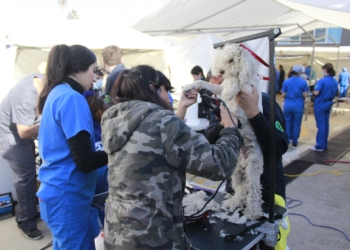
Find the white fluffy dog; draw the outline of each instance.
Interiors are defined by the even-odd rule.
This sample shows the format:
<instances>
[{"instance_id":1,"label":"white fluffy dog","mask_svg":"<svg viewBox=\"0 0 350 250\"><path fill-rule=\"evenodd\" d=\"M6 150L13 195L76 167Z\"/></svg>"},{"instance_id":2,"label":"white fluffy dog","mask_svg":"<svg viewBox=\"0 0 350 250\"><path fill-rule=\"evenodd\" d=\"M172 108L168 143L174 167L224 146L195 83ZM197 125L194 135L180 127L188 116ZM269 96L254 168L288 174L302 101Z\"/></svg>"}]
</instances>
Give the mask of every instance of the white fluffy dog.
<instances>
[{"instance_id":1,"label":"white fluffy dog","mask_svg":"<svg viewBox=\"0 0 350 250\"><path fill-rule=\"evenodd\" d=\"M262 205L261 193L260 176L263 171L263 156L259 144L245 112L238 104L235 97L243 87L251 90L251 85L259 89L259 78L257 72L257 60L245 49L236 44L226 44L223 48L218 50L212 69L212 76L222 75L224 80L220 86L203 81L197 81L186 86L183 91L187 91L191 89L206 89L216 94L221 95L222 100L226 103L229 110L242 122L242 128L240 131L244 139L241 149L237 165L232 176L232 185L235 192L233 196L227 195L221 207L231 212L238 208L244 208L243 213L247 220L253 220L262 216L261 203Z\"/></svg>"}]
</instances>

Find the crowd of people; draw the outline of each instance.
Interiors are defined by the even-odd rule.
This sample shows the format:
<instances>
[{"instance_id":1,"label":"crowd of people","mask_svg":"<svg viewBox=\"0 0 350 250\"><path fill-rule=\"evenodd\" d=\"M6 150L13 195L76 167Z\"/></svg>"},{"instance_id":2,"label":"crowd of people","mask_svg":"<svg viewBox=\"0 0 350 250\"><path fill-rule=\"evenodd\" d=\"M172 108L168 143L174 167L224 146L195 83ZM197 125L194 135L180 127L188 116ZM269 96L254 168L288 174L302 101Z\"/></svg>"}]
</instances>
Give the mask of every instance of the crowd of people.
<instances>
[{"instance_id":1,"label":"crowd of people","mask_svg":"<svg viewBox=\"0 0 350 250\"><path fill-rule=\"evenodd\" d=\"M94 239L100 232L100 224L104 225L105 249L134 249L141 247L160 249L190 249L190 243L183 220L182 201L187 173L213 180L224 180L230 178L235 167L243 139L240 134L237 118L218 102L212 103L217 106L216 114L211 113L203 102L203 109L211 125L202 133L198 133L187 126L184 120L187 108L197 102L197 96L212 92L192 90L181 94L175 114L172 104L173 100L171 94L174 90L168 78L161 72L147 65L140 65L127 70L122 62L122 50L117 46L107 46L102 53L104 67L99 67L95 54L89 49L80 45L56 45L49 53L45 75L31 74L15 85L0 104L0 149L2 157L7 160L14 173L18 205L16 211L16 220L18 227L27 239L41 239L43 234L37 229L36 221L38 201L42 219L53 233L53 249L95 249ZM287 150L290 141L297 148L305 99L309 92L307 79L314 77L299 65L294 66L288 79L284 81L285 73L281 64L275 88L285 97L284 112L276 102L276 160L276 193L285 199L285 183L282 156ZM254 87L252 91L242 89L237 96L237 101L246 113L256 135L264 156L264 172L261 176L263 202L269 203L269 147L265 142L270 138L270 100L267 94L262 95L263 113L258 108L259 93ZM333 66L327 62L322 68L325 77L317 81L313 89L315 117L318 129L316 144L311 150L322 151L327 149L330 112L333 98L337 95L338 83L334 80L335 72ZM223 80L221 76L212 76L209 70L206 79L202 67L196 66L191 71L194 80L206 80L215 84L221 84ZM91 206L94 195L109 191L104 213ZM38 175L40 187L36 190L36 178L34 144L34 137L38 137L40 155L42 162ZM342 93L346 92L350 77L344 67L339 79ZM305 79L301 76L303 72L309 76Z\"/></svg>"}]
</instances>

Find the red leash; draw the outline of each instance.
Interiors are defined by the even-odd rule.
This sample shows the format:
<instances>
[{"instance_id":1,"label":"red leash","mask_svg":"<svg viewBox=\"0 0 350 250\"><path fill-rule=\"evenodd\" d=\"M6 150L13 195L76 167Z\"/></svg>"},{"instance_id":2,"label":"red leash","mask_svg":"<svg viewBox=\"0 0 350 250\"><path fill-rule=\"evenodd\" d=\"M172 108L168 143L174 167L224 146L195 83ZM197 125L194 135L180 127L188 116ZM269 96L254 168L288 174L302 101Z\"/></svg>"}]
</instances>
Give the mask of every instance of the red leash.
<instances>
[{"instance_id":1,"label":"red leash","mask_svg":"<svg viewBox=\"0 0 350 250\"><path fill-rule=\"evenodd\" d=\"M269 67L269 66L264 60L251 50L249 48L242 44L238 45L241 47L242 47L251 53L253 57L257 59L258 61L264 65L264 66Z\"/></svg>"},{"instance_id":2,"label":"red leash","mask_svg":"<svg viewBox=\"0 0 350 250\"><path fill-rule=\"evenodd\" d=\"M241 44L239 46L245 49L256 59L262 64L267 67L269 67L269 65L259 56L247 47L245 45ZM262 76L262 79L265 80L270 80L270 78L268 77ZM260 75L259 76L260 78Z\"/></svg>"}]
</instances>

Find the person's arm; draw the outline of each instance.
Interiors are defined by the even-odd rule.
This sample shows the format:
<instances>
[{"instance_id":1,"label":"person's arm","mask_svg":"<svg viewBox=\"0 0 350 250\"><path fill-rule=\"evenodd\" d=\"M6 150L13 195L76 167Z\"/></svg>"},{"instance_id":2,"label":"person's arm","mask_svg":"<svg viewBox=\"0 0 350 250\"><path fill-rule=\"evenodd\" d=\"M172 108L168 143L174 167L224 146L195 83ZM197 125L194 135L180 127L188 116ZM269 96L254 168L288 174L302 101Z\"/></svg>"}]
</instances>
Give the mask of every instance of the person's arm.
<instances>
[{"instance_id":1,"label":"person's arm","mask_svg":"<svg viewBox=\"0 0 350 250\"><path fill-rule=\"evenodd\" d=\"M187 92L186 93L182 92L178 106L178 108L176 114L181 120L184 120L186 113L187 108L197 102L198 92L198 91L194 89Z\"/></svg>"},{"instance_id":2,"label":"person's arm","mask_svg":"<svg viewBox=\"0 0 350 250\"><path fill-rule=\"evenodd\" d=\"M242 88L237 97L236 96L239 105L241 106L246 113L249 119L249 121L254 131L258 141L261 147L263 154L264 155L268 154L270 149L269 147L270 135L270 126L269 119L266 119L265 115L262 114L258 108L259 95L256 88L252 87L252 92ZM276 131L275 141L276 149L276 160L284 154L286 150L286 146L284 142L284 138L280 136L280 134ZM277 131L281 125L275 124ZM283 133L284 131L282 127Z\"/></svg>"},{"instance_id":3,"label":"person's arm","mask_svg":"<svg viewBox=\"0 0 350 250\"><path fill-rule=\"evenodd\" d=\"M305 101L308 97L309 89L309 87L306 81L305 81L304 85L303 94Z\"/></svg>"},{"instance_id":4,"label":"person's arm","mask_svg":"<svg viewBox=\"0 0 350 250\"><path fill-rule=\"evenodd\" d=\"M218 120L217 122L210 125L206 129L204 133L204 134L206 138L209 142L211 144L215 144L219 138L220 136L220 131L224 128L220 123Z\"/></svg>"},{"instance_id":5,"label":"person's arm","mask_svg":"<svg viewBox=\"0 0 350 250\"><path fill-rule=\"evenodd\" d=\"M38 136L39 125L41 124L30 125L32 126L27 126L19 124L16 124L18 134L21 139L24 139L36 137Z\"/></svg>"},{"instance_id":6,"label":"person's arm","mask_svg":"<svg viewBox=\"0 0 350 250\"><path fill-rule=\"evenodd\" d=\"M71 153L73 160L75 163L77 168L83 172L88 173L94 170L104 166L108 164L108 158L107 154L103 151L99 151L95 152L93 151L89 133L86 131L80 131L79 133L72 137L68 139L68 143Z\"/></svg>"},{"instance_id":7,"label":"person's arm","mask_svg":"<svg viewBox=\"0 0 350 250\"><path fill-rule=\"evenodd\" d=\"M175 116L168 116L163 118L162 124L168 124L162 128L161 133L164 149L166 159L169 165L182 171L213 180L223 180L228 178L231 176L236 165L240 147L243 141L236 128L232 128L228 127L221 130L220 137L215 145L211 145L203 135L192 130L183 122Z\"/></svg>"},{"instance_id":8,"label":"person's arm","mask_svg":"<svg viewBox=\"0 0 350 250\"><path fill-rule=\"evenodd\" d=\"M54 115L56 118L56 122L60 125L67 140L73 160L75 163L77 168L83 172L88 173L107 164L108 163L107 154L102 151L94 152L94 146L91 141L91 134L93 133L93 129L90 110L84 97L80 94L74 91L73 91L56 99L56 103L59 103L59 108L55 109L56 113Z\"/></svg>"},{"instance_id":9,"label":"person's arm","mask_svg":"<svg viewBox=\"0 0 350 250\"><path fill-rule=\"evenodd\" d=\"M30 138L37 137L39 128L39 124L34 124L36 113L35 114L36 100L37 96L32 93L34 92L26 89L22 89L22 93L19 97L10 99L11 107L11 122L15 124L17 129L18 134L21 139L26 139Z\"/></svg>"},{"instance_id":10,"label":"person's arm","mask_svg":"<svg viewBox=\"0 0 350 250\"><path fill-rule=\"evenodd\" d=\"M223 128L228 127L233 127L238 126L238 121L234 114L231 113L231 118L229 114L229 113L225 111L226 109L221 103L220 108L220 113L221 121L218 121L208 126L205 131L204 134L210 144L215 144L220 137L220 133ZM232 116L233 122L231 119Z\"/></svg>"},{"instance_id":11,"label":"person's arm","mask_svg":"<svg viewBox=\"0 0 350 250\"><path fill-rule=\"evenodd\" d=\"M313 94L314 96L318 96L322 88L323 83L323 79L320 79L314 86L313 90Z\"/></svg>"}]
</instances>

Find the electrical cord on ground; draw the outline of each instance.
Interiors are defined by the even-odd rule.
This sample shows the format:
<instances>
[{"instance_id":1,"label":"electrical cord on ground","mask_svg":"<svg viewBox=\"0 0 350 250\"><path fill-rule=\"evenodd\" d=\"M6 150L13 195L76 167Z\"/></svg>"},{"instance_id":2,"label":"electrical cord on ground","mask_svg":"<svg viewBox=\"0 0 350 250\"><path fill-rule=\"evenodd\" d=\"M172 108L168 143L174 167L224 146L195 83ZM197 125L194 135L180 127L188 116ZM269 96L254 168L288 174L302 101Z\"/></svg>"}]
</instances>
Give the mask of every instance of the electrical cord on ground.
<instances>
[{"instance_id":1,"label":"electrical cord on ground","mask_svg":"<svg viewBox=\"0 0 350 250\"><path fill-rule=\"evenodd\" d=\"M316 224L310 221L310 220L307 216L297 213L292 213L288 212L288 215L292 215L299 216L305 218L308 222L310 224L313 226L318 227L329 229L331 229L339 232L344 235L344 236L349 243L350 241L350 240L349 236L339 229L333 227L321 225ZM288 197L286 197L286 207L289 209L291 209L302 205L303 203L302 201L298 200L294 200ZM290 205L294 202L298 202L298 204L292 206Z\"/></svg>"},{"instance_id":2,"label":"electrical cord on ground","mask_svg":"<svg viewBox=\"0 0 350 250\"><path fill-rule=\"evenodd\" d=\"M53 246L53 241L52 241L44 247L39 250L45 250L52 246Z\"/></svg>"},{"instance_id":3,"label":"electrical cord on ground","mask_svg":"<svg viewBox=\"0 0 350 250\"><path fill-rule=\"evenodd\" d=\"M304 176L305 177L309 177L314 176L321 173L331 173L336 176L342 176L342 172L350 171L350 169L338 169L334 170L321 170L314 172L316 173L308 174L295 174L297 175L284 174L284 176L293 178L296 177Z\"/></svg>"}]
</instances>

